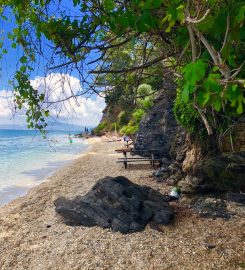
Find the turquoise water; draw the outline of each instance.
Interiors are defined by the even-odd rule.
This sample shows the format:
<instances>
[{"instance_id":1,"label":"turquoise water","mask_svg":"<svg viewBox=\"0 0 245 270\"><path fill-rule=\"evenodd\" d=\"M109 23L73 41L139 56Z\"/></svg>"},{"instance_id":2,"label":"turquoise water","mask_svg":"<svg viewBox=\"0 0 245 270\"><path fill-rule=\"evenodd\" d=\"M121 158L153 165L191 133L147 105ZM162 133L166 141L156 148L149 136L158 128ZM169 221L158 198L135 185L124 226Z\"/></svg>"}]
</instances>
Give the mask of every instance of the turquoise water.
<instances>
[{"instance_id":1,"label":"turquoise water","mask_svg":"<svg viewBox=\"0 0 245 270\"><path fill-rule=\"evenodd\" d=\"M87 148L86 143L81 139L72 137L72 143L70 143L68 134L62 131L56 132L53 131L48 133L47 139L43 139L41 135L37 132L28 130L0 130L0 205L4 204L16 197L25 194L27 190L42 181L53 172L76 157L78 157L81 152ZM75 132L70 132L72 136Z\"/></svg>"}]
</instances>

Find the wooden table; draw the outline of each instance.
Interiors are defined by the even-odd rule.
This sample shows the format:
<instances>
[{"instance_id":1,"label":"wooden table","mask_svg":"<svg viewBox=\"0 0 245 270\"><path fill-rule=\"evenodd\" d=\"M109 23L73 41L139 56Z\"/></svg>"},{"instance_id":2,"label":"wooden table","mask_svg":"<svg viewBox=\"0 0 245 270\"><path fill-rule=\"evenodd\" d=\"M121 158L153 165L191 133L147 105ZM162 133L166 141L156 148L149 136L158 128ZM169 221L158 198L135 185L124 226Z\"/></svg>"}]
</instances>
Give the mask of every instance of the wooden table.
<instances>
[{"instance_id":1,"label":"wooden table","mask_svg":"<svg viewBox=\"0 0 245 270\"><path fill-rule=\"evenodd\" d=\"M121 163L125 163L124 164L126 170L128 163L130 163L142 161L149 161L152 166L155 167L155 163L156 161L161 163L161 159L157 158L155 158L154 151L156 150L145 150L145 152L150 152L150 157L131 157L131 158L127 156L127 153L131 153L132 154L136 152L136 153L138 152L132 149L134 148L122 148L120 149L119 149L114 150L118 153L123 153L124 158L119 158L117 162Z\"/></svg>"}]
</instances>

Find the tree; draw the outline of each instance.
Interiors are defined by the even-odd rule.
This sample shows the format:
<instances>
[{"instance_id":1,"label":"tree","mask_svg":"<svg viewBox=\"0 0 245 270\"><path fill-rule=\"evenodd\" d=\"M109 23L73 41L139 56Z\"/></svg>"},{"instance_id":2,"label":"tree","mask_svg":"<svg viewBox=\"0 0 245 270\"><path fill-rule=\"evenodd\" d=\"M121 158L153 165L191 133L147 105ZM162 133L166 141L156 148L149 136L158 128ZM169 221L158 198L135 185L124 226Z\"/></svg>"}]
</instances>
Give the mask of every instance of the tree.
<instances>
[{"instance_id":1,"label":"tree","mask_svg":"<svg viewBox=\"0 0 245 270\"><path fill-rule=\"evenodd\" d=\"M243 56L245 49L244 43L245 35L244 19L245 9L244 1L230 0L190 0L185 2L178 0L165 1L161 0L132 0L128 1L96 0L73 0L73 11L71 15L62 5L62 1L42 0L8 0L1 4L1 15L4 19L4 10L9 7L14 13L17 25L13 32L10 36L14 44L21 45L24 51L21 61L24 65L16 72L15 83L16 102L20 107L26 102L29 108L28 117L36 123L48 112L40 106L44 98L31 88L28 82L28 73L31 69L30 65L26 66L27 62L34 61L36 52L42 53L39 49L44 40L52 46L52 55L50 63L55 63L55 58L59 57L63 62L49 68L50 70L63 69L70 70L77 68L82 80L87 86L86 91L93 91L98 93L101 89L96 87L94 83L98 74L132 74L137 71L147 70L151 67L161 63L164 74L170 76L176 81L184 103L193 105L202 120L209 135L214 133L220 120L228 118L232 121L237 121L238 117L244 113L244 95L245 73ZM116 58L113 65L108 64L107 57L116 50L120 49L127 44L141 45L141 61L132 62L124 68ZM154 52L157 46L159 54ZM91 68L85 71L87 65ZM151 46L153 50L147 50Z\"/></svg>"}]
</instances>

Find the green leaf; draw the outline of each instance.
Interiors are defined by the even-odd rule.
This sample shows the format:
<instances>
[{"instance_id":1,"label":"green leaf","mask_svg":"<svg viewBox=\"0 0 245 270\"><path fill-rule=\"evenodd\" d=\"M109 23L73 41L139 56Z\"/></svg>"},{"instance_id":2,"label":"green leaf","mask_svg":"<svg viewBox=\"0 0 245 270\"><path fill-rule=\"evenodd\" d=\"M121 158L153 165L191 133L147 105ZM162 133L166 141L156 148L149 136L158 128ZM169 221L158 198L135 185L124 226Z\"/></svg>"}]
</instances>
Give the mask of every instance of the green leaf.
<instances>
[{"instance_id":1,"label":"green leaf","mask_svg":"<svg viewBox=\"0 0 245 270\"><path fill-rule=\"evenodd\" d=\"M205 92L204 97L205 98L203 104L204 107L208 102L210 98L210 93L209 92Z\"/></svg>"},{"instance_id":2,"label":"green leaf","mask_svg":"<svg viewBox=\"0 0 245 270\"><path fill-rule=\"evenodd\" d=\"M217 92L220 93L222 89L222 88L218 83L216 79L216 78L220 78L220 75L218 74L211 74L213 73L209 74L208 78L204 81L204 86L206 90L211 92L213 93Z\"/></svg>"},{"instance_id":3,"label":"green leaf","mask_svg":"<svg viewBox=\"0 0 245 270\"><path fill-rule=\"evenodd\" d=\"M49 115L49 111L47 109L44 113L45 117L48 117Z\"/></svg>"},{"instance_id":4,"label":"green leaf","mask_svg":"<svg viewBox=\"0 0 245 270\"><path fill-rule=\"evenodd\" d=\"M242 94L238 97L238 103L237 112L238 114L242 114L243 112L243 104L245 101L245 99Z\"/></svg>"},{"instance_id":5,"label":"green leaf","mask_svg":"<svg viewBox=\"0 0 245 270\"><path fill-rule=\"evenodd\" d=\"M155 9L159 8L164 1L165 0L146 0L143 7L145 9Z\"/></svg>"},{"instance_id":6,"label":"green leaf","mask_svg":"<svg viewBox=\"0 0 245 270\"><path fill-rule=\"evenodd\" d=\"M245 11L245 5L243 5L243 6L239 8L239 11L235 19L235 22L239 24L244 21Z\"/></svg>"},{"instance_id":7,"label":"green leaf","mask_svg":"<svg viewBox=\"0 0 245 270\"><path fill-rule=\"evenodd\" d=\"M218 66L214 66L212 69L214 72L218 70L219 70Z\"/></svg>"},{"instance_id":8,"label":"green leaf","mask_svg":"<svg viewBox=\"0 0 245 270\"><path fill-rule=\"evenodd\" d=\"M26 71L26 67L25 66L21 66L20 69L21 72L25 73Z\"/></svg>"},{"instance_id":9,"label":"green leaf","mask_svg":"<svg viewBox=\"0 0 245 270\"><path fill-rule=\"evenodd\" d=\"M183 88L182 95L182 100L185 102L183 103L188 103L189 99L189 85L187 85Z\"/></svg>"},{"instance_id":10,"label":"green leaf","mask_svg":"<svg viewBox=\"0 0 245 270\"><path fill-rule=\"evenodd\" d=\"M197 100L200 106L203 106L204 100L205 100L204 93L205 92L199 91L197 98Z\"/></svg>"},{"instance_id":11,"label":"green leaf","mask_svg":"<svg viewBox=\"0 0 245 270\"><path fill-rule=\"evenodd\" d=\"M219 99L217 99L214 104L214 109L219 112L221 108L221 100Z\"/></svg>"},{"instance_id":12,"label":"green leaf","mask_svg":"<svg viewBox=\"0 0 245 270\"><path fill-rule=\"evenodd\" d=\"M27 63L28 60L26 56L22 56L20 59L20 61L22 64Z\"/></svg>"},{"instance_id":13,"label":"green leaf","mask_svg":"<svg viewBox=\"0 0 245 270\"><path fill-rule=\"evenodd\" d=\"M110 0L104 0L104 6L106 9L111 10L115 8L115 4L114 1Z\"/></svg>"},{"instance_id":14,"label":"green leaf","mask_svg":"<svg viewBox=\"0 0 245 270\"><path fill-rule=\"evenodd\" d=\"M185 19L184 9L184 5L183 4L181 5L178 7L177 7L176 11L177 9L177 17L181 23L184 23Z\"/></svg>"},{"instance_id":15,"label":"green leaf","mask_svg":"<svg viewBox=\"0 0 245 270\"><path fill-rule=\"evenodd\" d=\"M241 89L236 86L238 85L230 85L227 87L227 91L226 98L228 98L230 101L238 99L238 98L241 94Z\"/></svg>"},{"instance_id":16,"label":"green leaf","mask_svg":"<svg viewBox=\"0 0 245 270\"><path fill-rule=\"evenodd\" d=\"M243 112L243 106L242 102L239 102L239 107L238 105L237 112L238 114L242 114Z\"/></svg>"},{"instance_id":17,"label":"green leaf","mask_svg":"<svg viewBox=\"0 0 245 270\"><path fill-rule=\"evenodd\" d=\"M168 28L164 31L168 33L169 33L174 25L175 25L175 21L171 21L169 24Z\"/></svg>"},{"instance_id":18,"label":"green leaf","mask_svg":"<svg viewBox=\"0 0 245 270\"><path fill-rule=\"evenodd\" d=\"M183 72L184 72L184 76L185 80L189 82L189 84L194 85L195 85L197 81L202 80L205 75L206 70L208 66L207 63L206 63L199 59L199 60L190 63L185 66Z\"/></svg>"}]
</instances>

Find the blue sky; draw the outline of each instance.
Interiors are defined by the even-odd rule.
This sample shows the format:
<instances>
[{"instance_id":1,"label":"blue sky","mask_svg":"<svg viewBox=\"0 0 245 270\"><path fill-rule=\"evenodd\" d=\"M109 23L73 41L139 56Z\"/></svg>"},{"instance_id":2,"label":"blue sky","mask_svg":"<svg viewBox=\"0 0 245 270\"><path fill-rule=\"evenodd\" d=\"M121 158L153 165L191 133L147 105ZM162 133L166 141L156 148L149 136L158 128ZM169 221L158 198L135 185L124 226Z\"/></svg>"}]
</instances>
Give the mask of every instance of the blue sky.
<instances>
[{"instance_id":1,"label":"blue sky","mask_svg":"<svg viewBox=\"0 0 245 270\"><path fill-rule=\"evenodd\" d=\"M22 55L22 49L18 47L14 49L10 47L12 42L8 40L7 33L12 31L15 26L14 20L10 10L6 14L8 18L8 21L0 21L0 35L4 40L4 45L8 52L0 61L0 128L4 125L19 125L26 126L24 112L18 112L13 119L12 89L8 82L8 81L12 79L18 65L18 60ZM53 117L55 118L57 114L54 110L63 110L59 113L59 117L58 121L66 122L67 123L72 122L77 125L81 125L94 126L98 124L102 115L102 111L105 107L104 100L96 95L92 95L90 98L83 97L79 97L77 101L72 100L63 105L58 108L57 107L52 109ZM34 71L31 75L32 85L38 89L42 89L43 85L47 84L53 95L52 97L58 100L58 95L61 94L61 96L65 94L69 97L71 91L76 93L82 90L82 86L79 80L78 74L75 70L69 74L54 72L45 72L45 66L47 63L44 58L39 57L34 67ZM72 12L72 7L70 3L72 1L63 1L63 6L68 12ZM44 53L47 59L50 53L48 47L44 47ZM66 89L61 89L60 80L63 80L63 85L66 85ZM71 89L71 84L75 88Z\"/></svg>"}]
</instances>

